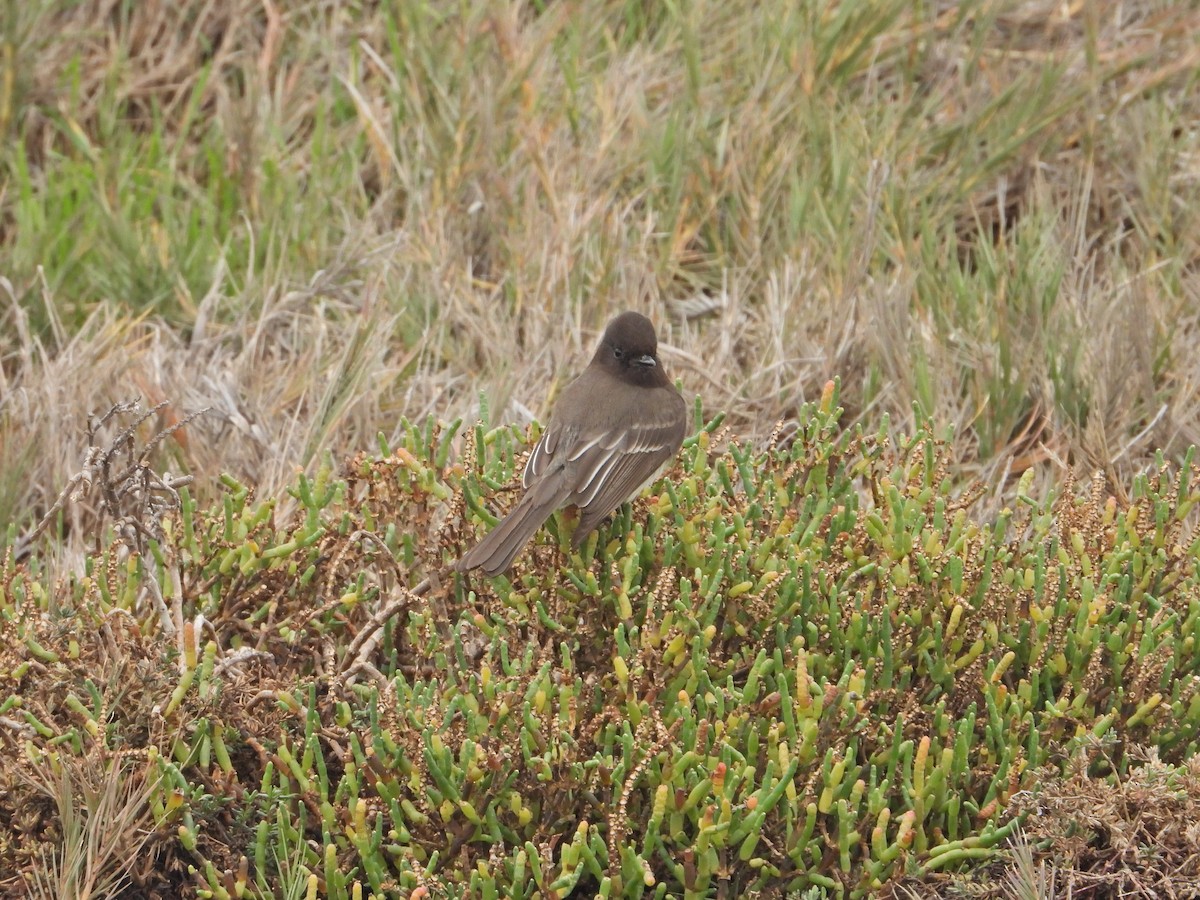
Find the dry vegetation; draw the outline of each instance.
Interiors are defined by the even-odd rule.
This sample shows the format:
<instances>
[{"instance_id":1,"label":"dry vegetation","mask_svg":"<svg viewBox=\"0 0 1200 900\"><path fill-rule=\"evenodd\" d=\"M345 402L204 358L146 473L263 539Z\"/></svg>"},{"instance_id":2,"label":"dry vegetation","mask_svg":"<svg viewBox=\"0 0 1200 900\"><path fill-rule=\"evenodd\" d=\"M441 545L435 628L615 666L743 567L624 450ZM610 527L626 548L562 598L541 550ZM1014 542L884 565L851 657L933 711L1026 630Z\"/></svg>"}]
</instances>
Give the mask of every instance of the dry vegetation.
<instances>
[{"instance_id":1,"label":"dry vegetation","mask_svg":"<svg viewBox=\"0 0 1200 900\"><path fill-rule=\"evenodd\" d=\"M1079 525L1078 511L1050 502L1101 470L1107 487L1084 502L1094 519L1138 507L1134 478L1200 442L1200 202L1200 7L1171 1L777 3L725 2L372 3L31 0L0 9L0 530L0 628L18 629L19 610L37 619L0 668L0 740L21 740L23 768L2 773L15 804L0 808L0 856L36 873L42 895L237 883L250 830L306 791L270 785L232 813L213 798L260 783L280 744L302 754L312 741L309 711L379 729L378 698L324 696L310 708L304 686L336 678L345 659L421 681L440 635L403 604L382 643L352 643L379 610L335 605L354 592L354 566L380 566L366 537L322 538L321 583L295 582L296 571L226 581L247 563L246 535L220 534L222 558L193 559L179 534L264 499L262 548L317 526L383 533L401 584L429 575L461 535L461 471L441 460L437 503L415 520L406 494L372 512L306 496L296 478L374 446L412 443L401 417L525 424L546 412L557 383L582 365L600 327L617 309L640 308L659 322L667 365L746 444L802 435L826 381L841 379L842 426L896 440L934 422L948 495L976 499L971 519L985 532L1008 503ZM1200 837L1171 823L1200 804L1191 734L1145 728L1149 696L1192 723L1188 644L1169 668L1150 646L1126 698L1095 690L1121 652L1095 653L1077 685L1051 660L1021 656L1008 683L1050 666L1045 739L1065 755L1025 761L1054 769L1013 869L1014 897L1040 880L1080 896L1193 894ZM564 609L542 610L545 633L520 631L532 584L471 598L455 592L436 618L442 627L483 610L492 626L550 648ZM1191 534L1144 562L1165 579L1149 591L1182 642L1196 619ZM304 824L271 828L275 889L298 897L319 864L304 854ZM190 686L169 716L160 715L203 642L182 624L200 612L222 654L210 695ZM944 812L944 819L999 832L1009 791L991 776L961 782L976 810ZM59 675L34 710L47 735L3 705L40 666ZM232 760L202 767L179 748L214 747L214 723L248 737ZM738 634L695 665L714 679L748 671ZM627 655L610 631L583 640L581 670ZM922 868L910 883L888 868L886 882L904 891L972 891ZM1030 652L1027 633L999 631L978 666ZM829 859L840 863L847 820L836 809L819 820ZM81 650L52 620L67 608L98 627ZM1128 562L1108 519L1084 555ZM1112 708L1119 747L1074 745ZM543 590L582 589L546 546ZM145 421L88 419L135 397L156 412ZM193 848L171 830L193 814L217 831ZM323 888L360 848L338 820L339 858L321 875ZM887 490L864 480L857 540L871 543L866 514ZM130 844L96 848L96 820L119 822ZM640 700L665 718L684 714L645 682ZM949 613L935 607L912 625L915 645ZM85 654L91 689L55 667ZM1038 554L1028 540L1049 522L1032 516L1012 553ZM670 740L638 731L639 747L671 755ZM643 555L657 567L671 546L661 533ZM137 851L171 861L160 871L128 863ZM954 703L986 702L982 675ZM323 746L354 756L344 734L326 731ZM568 750L580 762L613 748L585 743ZM986 892L1009 876L986 866L977 873ZM374 573L368 593L389 596L392 575ZM1170 765L1140 761L1141 746L1163 748ZM396 475L385 453L364 483ZM849 720L862 713L836 691L829 699ZM1050 618L1055 639L1070 644L1072 624ZM537 832L539 853L572 838ZM459 675L482 692L476 658ZM654 792L631 797L645 822ZM1182 524L1195 498L1170 499ZM65 739L80 758L45 756ZM842 720L820 738L841 749ZM470 443L461 436L443 451L458 459ZM438 834L408 835L427 853ZM1059 869L1037 869L1049 845ZM824 685L843 690L831 661Z\"/></svg>"},{"instance_id":2,"label":"dry vegetation","mask_svg":"<svg viewBox=\"0 0 1200 900\"><path fill-rule=\"evenodd\" d=\"M200 492L223 470L273 493L326 450L350 453L395 430L400 415L476 416L479 389L489 392L492 421L524 421L545 411L554 380L577 371L604 321L618 308L642 308L661 322L672 371L745 434L763 436L838 375L852 419L912 429L914 400L955 435L956 461L994 485L1032 465L1052 480L1066 467L1112 469L1121 485L1161 447L1174 457L1200 434L1193 346L1197 340L1198 9L1176 2L761 3L333 4L239 0L223 3L32 2L5 5L0 103L0 520L41 515L75 467L84 415L132 397L214 412L179 435L178 463L201 476Z\"/></svg>"}]
</instances>

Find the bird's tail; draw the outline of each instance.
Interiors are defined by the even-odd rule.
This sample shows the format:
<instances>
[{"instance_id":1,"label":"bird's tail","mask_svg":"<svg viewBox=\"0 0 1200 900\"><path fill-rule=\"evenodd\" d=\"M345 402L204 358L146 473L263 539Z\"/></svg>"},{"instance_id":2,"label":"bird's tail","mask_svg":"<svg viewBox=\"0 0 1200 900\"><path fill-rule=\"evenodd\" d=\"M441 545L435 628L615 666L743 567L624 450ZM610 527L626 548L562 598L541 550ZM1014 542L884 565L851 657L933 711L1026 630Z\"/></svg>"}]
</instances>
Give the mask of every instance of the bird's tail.
<instances>
[{"instance_id":1,"label":"bird's tail","mask_svg":"<svg viewBox=\"0 0 1200 900\"><path fill-rule=\"evenodd\" d=\"M480 568L489 576L494 576L507 570L515 557L537 530L561 503L558 496L543 491L531 490L524 495L513 510L492 529L485 537L454 564L454 568L461 572Z\"/></svg>"}]
</instances>

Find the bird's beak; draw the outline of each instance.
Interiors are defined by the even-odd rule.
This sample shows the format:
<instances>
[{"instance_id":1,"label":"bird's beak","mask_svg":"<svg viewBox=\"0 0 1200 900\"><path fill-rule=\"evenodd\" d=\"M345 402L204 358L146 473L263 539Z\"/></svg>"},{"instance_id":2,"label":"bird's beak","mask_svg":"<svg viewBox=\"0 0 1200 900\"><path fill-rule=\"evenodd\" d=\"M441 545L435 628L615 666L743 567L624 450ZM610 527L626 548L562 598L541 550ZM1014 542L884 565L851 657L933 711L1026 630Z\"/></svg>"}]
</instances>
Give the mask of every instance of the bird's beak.
<instances>
[{"instance_id":1,"label":"bird's beak","mask_svg":"<svg viewBox=\"0 0 1200 900\"><path fill-rule=\"evenodd\" d=\"M639 366L648 367L655 367L657 362L654 356L649 354L645 354L634 358L633 363Z\"/></svg>"}]
</instances>

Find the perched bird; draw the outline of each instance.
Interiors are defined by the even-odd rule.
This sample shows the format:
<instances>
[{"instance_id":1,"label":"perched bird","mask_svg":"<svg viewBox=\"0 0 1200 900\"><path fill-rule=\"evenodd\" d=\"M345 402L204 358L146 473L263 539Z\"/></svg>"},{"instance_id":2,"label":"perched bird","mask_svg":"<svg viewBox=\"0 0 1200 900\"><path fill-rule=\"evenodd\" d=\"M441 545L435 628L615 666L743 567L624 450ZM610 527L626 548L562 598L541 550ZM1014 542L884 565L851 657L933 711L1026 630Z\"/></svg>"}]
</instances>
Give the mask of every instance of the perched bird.
<instances>
[{"instance_id":1,"label":"perched bird","mask_svg":"<svg viewBox=\"0 0 1200 900\"><path fill-rule=\"evenodd\" d=\"M590 532L621 504L637 495L674 457L682 445L687 423L687 408L682 396L669 380L658 359L656 333L650 320L636 312L623 312L609 323L599 346L586 369L562 391L545 430L529 458L522 479L525 492L513 510L454 565L459 572L479 568L490 576L506 571L519 551L555 510L572 504L580 509L580 517L572 542L578 548Z\"/></svg>"}]
</instances>

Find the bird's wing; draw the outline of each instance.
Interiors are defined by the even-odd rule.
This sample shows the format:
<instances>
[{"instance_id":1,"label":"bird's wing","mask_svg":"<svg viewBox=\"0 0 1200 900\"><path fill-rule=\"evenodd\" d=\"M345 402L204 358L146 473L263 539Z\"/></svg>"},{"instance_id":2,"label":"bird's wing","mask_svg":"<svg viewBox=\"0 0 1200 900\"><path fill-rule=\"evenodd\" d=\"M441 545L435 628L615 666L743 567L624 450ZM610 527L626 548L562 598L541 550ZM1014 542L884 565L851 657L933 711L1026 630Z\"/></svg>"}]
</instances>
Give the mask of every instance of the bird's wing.
<instances>
[{"instance_id":1,"label":"bird's wing","mask_svg":"<svg viewBox=\"0 0 1200 900\"><path fill-rule=\"evenodd\" d=\"M553 464L566 458L557 454L561 446L567 450L574 444L577 429L565 428L552 421L543 433L527 461L522 478L522 486L527 489L534 483L544 477Z\"/></svg>"},{"instance_id":2,"label":"bird's wing","mask_svg":"<svg viewBox=\"0 0 1200 900\"><path fill-rule=\"evenodd\" d=\"M613 390L610 376L590 366L563 389L556 403L556 408L527 462L522 479L525 489L544 480L548 474L565 474L569 482L572 478L564 469L609 429L609 425L596 422L591 415L594 410L594 398L602 392Z\"/></svg>"},{"instance_id":3,"label":"bird's wing","mask_svg":"<svg viewBox=\"0 0 1200 900\"><path fill-rule=\"evenodd\" d=\"M558 403L558 419L553 416L527 463L522 481L528 491L557 495L561 504L574 504L582 509L582 517L575 535L577 542L586 536L601 520L638 491L680 448L687 426L686 403L673 387L651 390L630 390L601 373L589 369L565 389ZM624 401L612 402L615 389ZM602 395L609 402L595 403ZM563 419L565 409L573 412Z\"/></svg>"},{"instance_id":4,"label":"bird's wing","mask_svg":"<svg viewBox=\"0 0 1200 900\"><path fill-rule=\"evenodd\" d=\"M686 427L685 420L664 420L638 424L600 437L580 453L574 493L569 499L584 511L575 535L579 542L606 516L641 489L678 450Z\"/></svg>"}]
</instances>

